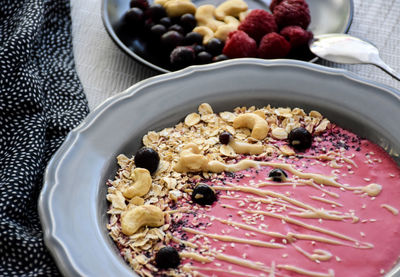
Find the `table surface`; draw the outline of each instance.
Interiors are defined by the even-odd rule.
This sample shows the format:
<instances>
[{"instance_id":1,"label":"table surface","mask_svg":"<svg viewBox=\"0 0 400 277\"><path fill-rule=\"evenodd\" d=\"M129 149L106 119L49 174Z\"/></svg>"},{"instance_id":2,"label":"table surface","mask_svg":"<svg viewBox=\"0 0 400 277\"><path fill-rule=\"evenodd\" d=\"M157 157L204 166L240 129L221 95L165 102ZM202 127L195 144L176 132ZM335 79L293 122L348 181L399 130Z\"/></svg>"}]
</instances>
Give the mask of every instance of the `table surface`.
<instances>
[{"instance_id":1,"label":"table surface","mask_svg":"<svg viewBox=\"0 0 400 277\"><path fill-rule=\"evenodd\" d=\"M156 75L161 74L137 62L118 48L107 34L101 19L101 0L71 0L72 12L73 44L77 70L89 102L90 110L94 109L106 99L124 90L142 80ZM354 0L354 17L349 33L368 40L374 43L380 51L382 59L388 63L396 71L400 72L400 0ZM368 79L385 84L400 90L400 81L395 80L374 66L370 65L342 65L325 62L323 64L328 66L344 68Z\"/></svg>"}]
</instances>

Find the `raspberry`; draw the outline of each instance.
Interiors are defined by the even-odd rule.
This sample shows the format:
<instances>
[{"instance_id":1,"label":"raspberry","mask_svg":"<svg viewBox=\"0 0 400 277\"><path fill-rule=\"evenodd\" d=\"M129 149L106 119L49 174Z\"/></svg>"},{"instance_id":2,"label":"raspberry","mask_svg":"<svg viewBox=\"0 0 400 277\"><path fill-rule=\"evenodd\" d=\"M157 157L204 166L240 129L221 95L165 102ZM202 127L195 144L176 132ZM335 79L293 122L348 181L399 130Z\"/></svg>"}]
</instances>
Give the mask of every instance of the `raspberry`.
<instances>
[{"instance_id":1,"label":"raspberry","mask_svg":"<svg viewBox=\"0 0 400 277\"><path fill-rule=\"evenodd\" d=\"M246 17L243 22L239 25L238 30L246 32L249 36L258 41L265 35L271 32L277 32L278 28L273 15L266 11L261 9L255 9L250 12Z\"/></svg>"},{"instance_id":2,"label":"raspberry","mask_svg":"<svg viewBox=\"0 0 400 277\"><path fill-rule=\"evenodd\" d=\"M287 26L280 31L280 34L286 38L289 42L291 46L292 49L300 47L308 44L308 42L312 39L313 35L312 32L307 31L303 29L299 26Z\"/></svg>"},{"instance_id":3,"label":"raspberry","mask_svg":"<svg viewBox=\"0 0 400 277\"><path fill-rule=\"evenodd\" d=\"M284 1L289 2L292 4L295 3L303 5L306 5L308 8L307 2L306 4L305 0L272 0L270 5L269 7L271 12L273 12L276 6L280 4L280 3Z\"/></svg>"},{"instance_id":4,"label":"raspberry","mask_svg":"<svg viewBox=\"0 0 400 277\"><path fill-rule=\"evenodd\" d=\"M277 24L281 29L287 26L299 26L306 30L309 25L311 20L310 12L307 3L303 1L295 0L284 0L279 4L275 7L273 13Z\"/></svg>"},{"instance_id":5,"label":"raspberry","mask_svg":"<svg viewBox=\"0 0 400 277\"><path fill-rule=\"evenodd\" d=\"M228 38L223 49L223 53L230 58L256 57L257 53L257 45L255 40L250 37L243 31L238 30L230 33Z\"/></svg>"},{"instance_id":6,"label":"raspberry","mask_svg":"<svg viewBox=\"0 0 400 277\"><path fill-rule=\"evenodd\" d=\"M258 57L266 59L271 59L284 58L289 53L290 49L290 43L282 36L274 32L266 35L262 38L258 49Z\"/></svg>"}]
</instances>

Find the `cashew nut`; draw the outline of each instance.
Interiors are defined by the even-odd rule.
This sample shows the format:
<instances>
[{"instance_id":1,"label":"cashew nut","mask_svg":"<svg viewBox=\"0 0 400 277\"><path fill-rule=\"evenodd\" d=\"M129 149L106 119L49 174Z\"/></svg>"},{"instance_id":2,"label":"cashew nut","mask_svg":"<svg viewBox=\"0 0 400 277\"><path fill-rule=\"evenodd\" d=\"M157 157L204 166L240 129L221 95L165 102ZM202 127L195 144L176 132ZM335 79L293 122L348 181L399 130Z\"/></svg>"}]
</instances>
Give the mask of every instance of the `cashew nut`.
<instances>
[{"instance_id":1,"label":"cashew nut","mask_svg":"<svg viewBox=\"0 0 400 277\"><path fill-rule=\"evenodd\" d=\"M240 142L233 139L231 139L229 143L229 147L230 145L235 152L235 153L240 154L244 154L257 155L263 153L264 149L263 150L263 145L259 144L252 144L244 142Z\"/></svg>"},{"instance_id":2,"label":"cashew nut","mask_svg":"<svg viewBox=\"0 0 400 277\"><path fill-rule=\"evenodd\" d=\"M242 0L227 0L221 4L216 8L214 13L215 17L219 20L223 20L226 16L231 16L238 17L240 13L246 11L248 8L247 3Z\"/></svg>"},{"instance_id":3,"label":"cashew nut","mask_svg":"<svg viewBox=\"0 0 400 277\"><path fill-rule=\"evenodd\" d=\"M167 1L164 5L164 7L169 17L177 17L187 13L194 14L195 14L196 10L196 6L192 3L190 1L180 0L169 0L171 1Z\"/></svg>"},{"instance_id":4,"label":"cashew nut","mask_svg":"<svg viewBox=\"0 0 400 277\"><path fill-rule=\"evenodd\" d=\"M262 118L258 115L250 113L245 113L247 114L242 114L235 118L233 125L234 128L239 128L243 127L248 128L252 130L251 135L254 138L260 140L264 139L267 135L269 131L269 126L266 120Z\"/></svg>"},{"instance_id":5,"label":"cashew nut","mask_svg":"<svg viewBox=\"0 0 400 277\"><path fill-rule=\"evenodd\" d=\"M239 20L240 22L244 21L244 20L246 17L251 11L252 10L247 10L243 12L240 12L239 15Z\"/></svg>"},{"instance_id":6,"label":"cashew nut","mask_svg":"<svg viewBox=\"0 0 400 277\"><path fill-rule=\"evenodd\" d=\"M123 195L127 198L132 198L136 196L143 196L148 193L151 187L152 181L152 179L150 173L147 169L141 168L135 168L131 174L130 178L133 180L133 184L130 185L123 193Z\"/></svg>"},{"instance_id":7,"label":"cashew nut","mask_svg":"<svg viewBox=\"0 0 400 277\"><path fill-rule=\"evenodd\" d=\"M213 38L214 34L214 33L209 27L203 26L198 26L193 29L193 32L196 32L202 35L203 37L203 44L207 44L209 40Z\"/></svg>"},{"instance_id":8,"label":"cashew nut","mask_svg":"<svg viewBox=\"0 0 400 277\"><path fill-rule=\"evenodd\" d=\"M224 20L226 24L219 26L217 30L215 31L214 36L216 38L220 39L221 41L225 41L228 37L229 33L234 31L237 30L238 27L240 23L235 17L231 16L226 16Z\"/></svg>"},{"instance_id":9,"label":"cashew nut","mask_svg":"<svg viewBox=\"0 0 400 277\"><path fill-rule=\"evenodd\" d=\"M174 170L178 172L193 172L204 171L208 169L208 159L200 153L200 151L197 145L193 143L190 143L186 145L180 153L180 156L177 164L175 165Z\"/></svg>"},{"instance_id":10,"label":"cashew nut","mask_svg":"<svg viewBox=\"0 0 400 277\"><path fill-rule=\"evenodd\" d=\"M224 22L216 20L214 17L215 6L210 4L206 5L203 5L198 7L195 14L195 17L197 21L197 25L200 26L205 26L209 28L214 32L216 31L219 26L225 25Z\"/></svg>"},{"instance_id":11,"label":"cashew nut","mask_svg":"<svg viewBox=\"0 0 400 277\"><path fill-rule=\"evenodd\" d=\"M152 205L143 205L141 206L137 206L129 210L121 215L121 228L123 233L128 236L132 235L138 231L142 226L157 227L161 227L164 223L164 214L162 210L156 206Z\"/></svg>"}]
</instances>

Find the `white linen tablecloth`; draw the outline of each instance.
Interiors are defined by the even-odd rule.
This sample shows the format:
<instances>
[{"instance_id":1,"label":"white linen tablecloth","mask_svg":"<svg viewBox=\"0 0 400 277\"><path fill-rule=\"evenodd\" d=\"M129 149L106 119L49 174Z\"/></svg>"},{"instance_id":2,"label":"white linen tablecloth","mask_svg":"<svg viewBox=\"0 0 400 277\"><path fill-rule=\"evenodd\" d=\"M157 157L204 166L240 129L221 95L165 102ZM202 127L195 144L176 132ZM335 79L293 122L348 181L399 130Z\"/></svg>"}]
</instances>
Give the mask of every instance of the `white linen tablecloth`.
<instances>
[{"instance_id":1,"label":"white linen tablecloth","mask_svg":"<svg viewBox=\"0 0 400 277\"><path fill-rule=\"evenodd\" d=\"M137 62L118 48L107 34L101 18L101 0L71 0L73 29L73 44L77 70L87 96L91 111L106 99L122 91L141 80L159 74L159 73ZM364 38L372 42L379 48L382 59L388 63L396 71L400 72L400 0L354 0L354 17L349 33L356 36ZM400 83L373 65L340 65L327 62L323 64L331 66L345 68L361 76L390 86L400 90Z\"/></svg>"}]
</instances>

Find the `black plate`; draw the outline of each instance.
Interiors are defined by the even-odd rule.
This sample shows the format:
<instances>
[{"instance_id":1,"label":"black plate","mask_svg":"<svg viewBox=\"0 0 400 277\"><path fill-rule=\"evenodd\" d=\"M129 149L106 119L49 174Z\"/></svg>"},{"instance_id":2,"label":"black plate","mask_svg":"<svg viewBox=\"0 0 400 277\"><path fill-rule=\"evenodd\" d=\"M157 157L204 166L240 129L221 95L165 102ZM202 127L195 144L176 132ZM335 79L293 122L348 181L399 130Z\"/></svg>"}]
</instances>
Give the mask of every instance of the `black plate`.
<instances>
[{"instance_id":1,"label":"black plate","mask_svg":"<svg viewBox=\"0 0 400 277\"><path fill-rule=\"evenodd\" d=\"M134 34L131 30L126 30L121 23L121 19L123 15L129 8L129 0L103 0L102 7L102 14L103 22L109 35L120 48L129 55L138 61L160 72L169 72L174 70L170 67L167 55L160 55L159 49L153 49L141 35ZM352 20L354 7L353 0L306 0L309 5L312 19L309 29L316 35L328 33L345 33L349 30ZM268 10L270 0L246 0L250 9L262 8ZM197 6L205 4L211 4L218 5L225 0L193 0L192 2ZM310 56L308 61L314 61Z\"/></svg>"}]
</instances>

